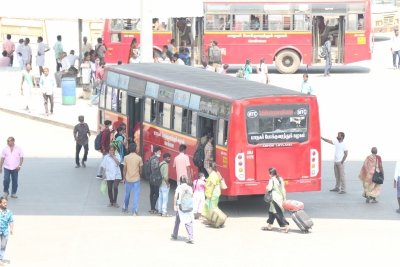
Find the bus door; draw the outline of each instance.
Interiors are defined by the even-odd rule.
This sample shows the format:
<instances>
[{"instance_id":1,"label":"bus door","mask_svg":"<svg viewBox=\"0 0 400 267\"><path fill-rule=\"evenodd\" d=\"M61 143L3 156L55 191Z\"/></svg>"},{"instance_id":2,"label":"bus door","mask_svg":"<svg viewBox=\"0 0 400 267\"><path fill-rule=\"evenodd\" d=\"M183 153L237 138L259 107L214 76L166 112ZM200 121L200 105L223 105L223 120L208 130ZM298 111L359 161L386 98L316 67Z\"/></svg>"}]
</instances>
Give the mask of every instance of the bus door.
<instances>
[{"instance_id":1,"label":"bus door","mask_svg":"<svg viewBox=\"0 0 400 267\"><path fill-rule=\"evenodd\" d=\"M138 147L143 147L143 135L142 133L143 129L142 125L143 119L143 106L144 106L143 102L144 100L138 97L132 95L128 95L128 120L129 130L128 134L130 142L139 142ZM140 154L143 158L143 154L142 149L136 151L140 151Z\"/></svg>"},{"instance_id":2,"label":"bus door","mask_svg":"<svg viewBox=\"0 0 400 267\"><path fill-rule=\"evenodd\" d=\"M336 63L344 63L344 51L345 33L345 18L344 16L340 16L339 19L339 30L337 39L333 39L336 40L337 40L338 52L338 62Z\"/></svg>"},{"instance_id":3,"label":"bus door","mask_svg":"<svg viewBox=\"0 0 400 267\"><path fill-rule=\"evenodd\" d=\"M215 118L212 116L209 117L202 114L203 115L199 115L197 121L197 130L198 138L202 138L203 136L203 132L206 127L210 129L211 132L214 137L213 145L213 149L214 153L213 157L215 160L215 152L217 136L218 133L217 128L217 118Z\"/></svg>"},{"instance_id":4,"label":"bus door","mask_svg":"<svg viewBox=\"0 0 400 267\"><path fill-rule=\"evenodd\" d=\"M319 49L322 45L320 42L318 28L317 18L314 15L313 19L312 28L312 41L313 39L312 48L312 62L313 64L321 62L321 58L319 58L318 53Z\"/></svg>"}]
</instances>

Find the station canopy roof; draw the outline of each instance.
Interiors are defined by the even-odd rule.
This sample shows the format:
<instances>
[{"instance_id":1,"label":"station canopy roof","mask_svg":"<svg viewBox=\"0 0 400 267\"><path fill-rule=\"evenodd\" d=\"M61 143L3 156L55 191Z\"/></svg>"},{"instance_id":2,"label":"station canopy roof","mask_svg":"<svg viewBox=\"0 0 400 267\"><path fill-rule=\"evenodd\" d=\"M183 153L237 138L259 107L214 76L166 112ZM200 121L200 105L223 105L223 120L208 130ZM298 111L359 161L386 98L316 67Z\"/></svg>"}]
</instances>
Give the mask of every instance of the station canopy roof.
<instances>
[{"instance_id":1,"label":"station canopy roof","mask_svg":"<svg viewBox=\"0 0 400 267\"><path fill-rule=\"evenodd\" d=\"M141 8L140 0L125 0L113 1L111 0L93 1L71 0L62 2L53 0L41 0L37 2L30 0L20 0L14 4L8 7L3 6L0 10L0 17L14 18L45 19L96 19L119 18L140 18ZM152 1L152 18L179 17L203 17L203 0L145 0Z\"/></svg>"}]
</instances>

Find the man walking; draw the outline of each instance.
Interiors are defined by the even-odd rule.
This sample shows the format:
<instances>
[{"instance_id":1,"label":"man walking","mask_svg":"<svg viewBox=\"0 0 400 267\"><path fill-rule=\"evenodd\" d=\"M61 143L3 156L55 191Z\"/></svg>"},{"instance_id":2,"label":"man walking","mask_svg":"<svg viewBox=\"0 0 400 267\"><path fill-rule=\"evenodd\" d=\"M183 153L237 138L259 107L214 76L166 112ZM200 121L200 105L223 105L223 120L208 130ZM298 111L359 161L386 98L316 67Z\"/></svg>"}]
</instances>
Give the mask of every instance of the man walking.
<instances>
[{"instance_id":1,"label":"man walking","mask_svg":"<svg viewBox=\"0 0 400 267\"><path fill-rule=\"evenodd\" d=\"M88 124L84 122L84 116L80 115L78 118L79 123L74 127L73 136L74 134L74 139L76 143L76 157L75 155L76 167L74 168L81 168L79 156L82 146L84 147L84 155L82 161L82 167L85 168L86 166L85 162L87 161L88 149L89 151L88 144L88 138L91 135Z\"/></svg>"},{"instance_id":2,"label":"man walking","mask_svg":"<svg viewBox=\"0 0 400 267\"><path fill-rule=\"evenodd\" d=\"M135 153L137 146L134 142L129 147L130 154L124 157L123 181L125 184L125 190L126 188L124 203L122 210L123 212L128 213L128 208L129 204L130 194L133 188L133 202L132 215L137 217L138 213L137 212L139 195L141 179L142 179L142 171L143 161L141 157Z\"/></svg>"},{"instance_id":3,"label":"man walking","mask_svg":"<svg viewBox=\"0 0 400 267\"><path fill-rule=\"evenodd\" d=\"M104 62L104 54L106 53L107 49L102 43L102 38L98 38L97 40L98 42L95 47L95 53L96 57L99 57L101 62Z\"/></svg>"},{"instance_id":4,"label":"man walking","mask_svg":"<svg viewBox=\"0 0 400 267\"><path fill-rule=\"evenodd\" d=\"M53 114L54 100L54 95L57 85L54 77L50 75L49 74L49 70L50 69L46 68L44 70L44 74L41 75L39 85L43 94L45 111L46 112L46 116L49 116L48 103L49 100L50 102L50 112L51 116Z\"/></svg>"},{"instance_id":5,"label":"man walking","mask_svg":"<svg viewBox=\"0 0 400 267\"><path fill-rule=\"evenodd\" d=\"M331 49L331 43L333 39L333 36L331 35L329 35L327 40L324 45L326 50L326 58L325 56L326 63L325 68L324 77L330 77L330 72L332 64Z\"/></svg>"},{"instance_id":6,"label":"man walking","mask_svg":"<svg viewBox=\"0 0 400 267\"><path fill-rule=\"evenodd\" d=\"M391 46L391 50L393 57L393 65L395 71L398 68L400 68L400 41L399 30L397 29L393 32L395 33L391 41L392 42ZM397 63L397 58L399 58L399 60Z\"/></svg>"},{"instance_id":7,"label":"man walking","mask_svg":"<svg viewBox=\"0 0 400 267\"><path fill-rule=\"evenodd\" d=\"M189 158L186 154L186 145L181 144L179 148L180 153L178 156L174 158L174 162L173 166L176 170L177 178L177 182L179 185L180 177L184 176L188 178L188 182L190 185L192 181L191 176L190 163Z\"/></svg>"},{"instance_id":8,"label":"man walking","mask_svg":"<svg viewBox=\"0 0 400 267\"><path fill-rule=\"evenodd\" d=\"M9 34L7 34L6 38L8 39L4 41L2 45L2 51L6 51L7 52L7 56L10 58L10 62L9 66L13 67L13 54L15 50L15 45L11 40L11 35Z\"/></svg>"},{"instance_id":9,"label":"man walking","mask_svg":"<svg viewBox=\"0 0 400 267\"><path fill-rule=\"evenodd\" d=\"M54 44L53 49L55 54L56 64L56 72L60 71L61 66L61 62L59 62L59 58L60 59L63 52L63 47L61 42L62 38L61 35L58 35L57 38L57 42Z\"/></svg>"},{"instance_id":10,"label":"man walking","mask_svg":"<svg viewBox=\"0 0 400 267\"><path fill-rule=\"evenodd\" d=\"M330 190L332 192L339 192L339 194L345 194L346 192L346 184L344 168L345 164L344 164L346 159L348 155L348 150L347 145L344 141L345 135L343 132L339 132L337 138L337 140L332 141L321 137L322 140L335 146L334 165L334 170L336 181L336 185L334 189Z\"/></svg>"},{"instance_id":11,"label":"man walking","mask_svg":"<svg viewBox=\"0 0 400 267\"><path fill-rule=\"evenodd\" d=\"M43 67L45 63L45 53L49 51L50 49L48 45L43 43L43 38L40 36L37 41L38 42L37 49L36 65L39 67L39 72L41 77L43 73L44 72Z\"/></svg>"},{"instance_id":12,"label":"man walking","mask_svg":"<svg viewBox=\"0 0 400 267\"><path fill-rule=\"evenodd\" d=\"M93 49L92 48L91 44L87 42L87 37L83 37L82 53L83 56L86 52L91 53L89 52Z\"/></svg>"},{"instance_id":13,"label":"man walking","mask_svg":"<svg viewBox=\"0 0 400 267\"><path fill-rule=\"evenodd\" d=\"M22 166L24 155L21 148L15 145L15 140L12 136L7 139L7 146L3 150L1 154L0 173L2 172L3 165L4 163L4 183L3 181L4 189L4 199L9 195L10 176L12 180L12 184L11 197L18 198L16 194L18 186L18 174Z\"/></svg>"},{"instance_id":14,"label":"man walking","mask_svg":"<svg viewBox=\"0 0 400 267\"><path fill-rule=\"evenodd\" d=\"M11 211L7 209L7 206L8 202L6 198L2 197L0 197L0 213L1 211L0 220L0 237L1 241L0 256L0 266L5 266L5 262L3 260L5 253L6 248L9 234L13 235L13 231L14 223L13 216Z\"/></svg>"},{"instance_id":15,"label":"man walking","mask_svg":"<svg viewBox=\"0 0 400 267\"><path fill-rule=\"evenodd\" d=\"M212 71L215 72L220 73L221 69L222 59L222 54L221 50L218 46L218 42L216 40L212 40L211 42L210 55L210 61L213 62L212 67Z\"/></svg>"},{"instance_id":16,"label":"man walking","mask_svg":"<svg viewBox=\"0 0 400 267\"><path fill-rule=\"evenodd\" d=\"M108 154L110 142L110 138L111 134L110 128L112 128L112 122L109 120L104 121L105 126L104 130L101 133L101 138L100 145L101 143L101 148L100 152L103 154L102 159L103 162L104 157ZM96 178L101 180L102 178L102 168L100 164Z\"/></svg>"},{"instance_id":17,"label":"man walking","mask_svg":"<svg viewBox=\"0 0 400 267\"><path fill-rule=\"evenodd\" d=\"M169 169L168 164L169 166L171 156L168 152L163 155L163 161L159 164L160 170L162 177L162 182L159 188L159 193L158 210L162 217L172 217L167 212L168 196L170 187L168 173L169 173Z\"/></svg>"},{"instance_id":18,"label":"man walking","mask_svg":"<svg viewBox=\"0 0 400 267\"><path fill-rule=\"evenodd\" d=\"M157 211L155 207L157 201L159 197L159 186L155 186L150 183L150 200L151 208L149 212L153 214L160 213L162 212L159 210ZM155 146L153 150L154 155L150 158L151 172L152 174L158 167L159 169L159 159L161 155L161 149L159 146Z\"/></svg>"}]
</instances>

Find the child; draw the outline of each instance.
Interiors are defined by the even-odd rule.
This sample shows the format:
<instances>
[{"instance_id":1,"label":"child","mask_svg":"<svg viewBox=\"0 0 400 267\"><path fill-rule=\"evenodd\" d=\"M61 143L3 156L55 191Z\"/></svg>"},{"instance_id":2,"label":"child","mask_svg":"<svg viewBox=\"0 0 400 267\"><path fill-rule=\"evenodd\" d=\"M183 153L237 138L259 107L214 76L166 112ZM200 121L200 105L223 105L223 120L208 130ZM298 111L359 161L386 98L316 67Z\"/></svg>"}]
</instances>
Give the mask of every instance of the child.
<instances>
[{"instance_id":1,"label":"child","mask_svg":"<svg viewBox=\"0 0 400 267\"><path fill-rule=\"evenodd\" d=\"M193 182L193 191L194 189L193 201L194 207L193 212L195 216L195 219L203 219L200 217L205 201L205 185L206 183L204 174L200 172L197 179Z\"/></svg>"},{"instance_id":2,"label":"child","mask_svg":"<svg viewBox=\"0 0 400 267\"><path fill-rule=\"evenodd\" d=\"M224 64L223 67L223 71L222 69L221 74L225 74L226 75L228 71L229 65L228 64Z\"/></svg>"}]
</instances>

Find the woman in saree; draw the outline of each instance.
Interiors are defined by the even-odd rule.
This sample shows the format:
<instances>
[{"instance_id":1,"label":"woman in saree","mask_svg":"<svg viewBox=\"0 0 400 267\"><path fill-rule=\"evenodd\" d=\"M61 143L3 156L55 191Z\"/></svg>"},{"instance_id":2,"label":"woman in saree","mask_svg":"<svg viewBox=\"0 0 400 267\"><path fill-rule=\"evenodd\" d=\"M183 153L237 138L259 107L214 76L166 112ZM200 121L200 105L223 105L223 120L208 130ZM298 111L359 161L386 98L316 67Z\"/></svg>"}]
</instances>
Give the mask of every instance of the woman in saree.
<instances>
[{"instance_id":1,"label":"woman in saree","mask_svg":"<svg viewBox=\"0 0 400 267\"><path fill-rule=\"evenodd\" d=\"M283 179L279 177L275 168L269 168L270 179L268 185L266 189L268 191L272 191L272 201L269 205L269 217L267 221L268 225L269 226L260 228L264 231L272 231L272 226L275 220L276 219L280 227L285 227L284 233L288 233L291 229L289 227L289 222L285 218L283 214L284 210L283 206L283 202L286 201L286 192Z\"/></svg>"},{"instance_id":2,"label":"woman in saree","mask_svg":"<svg viewBox=\"0 0 400 267\"><path fill-rule=\"evenodd\" d=\"M133 38L130 46L128 61L127 63L129 64L130 62L130 60L133 56L133 50L137 50L138 49L137 40L136 38Z\"/></svg>"},{"instance_id":3,"label":"woman in saree","mask_svg":"<svg viewBox=\"0 0 400 267\"><path fill-rule=\"evenodd\" d=\"M137 145L136 152L139 156L140 154L140 122L138 122L135 126L133 131L134 135L134 143Z\"/></svg>"},{"instance_id":4,"label":"woman in saree","mask_svg":"<svg viewBox=\"0 0 400 267\"><path fill-rule=\"evenodd\" d=\"M378 148L374 147L370 150L372 154L368 156L365 160L362 168L360 172L359 178L362 183L364 190L362 196L366 198L366 202L369 203L371 199L373 204L378 202L376 199L380 196L381 184L375 184L372 180L375 170L380 173L384 176L384 172L383 170L381 157L377 155L377 149Z\"/></svg>"},{"instance_id":5,"label":"woman in saree","mask_svg":"<svg viewBox=\"0 0 400 267\"><path fill-rule=\"evenodd\" d=\"M205 194L206 198L202 214L205 218L208 212L208 211L218 207L219 198L221 194L220 182L223 179L217 169L217 167L215 162L211 162L209 168L210 171L209 176L206 183L206 190Z\"/></svg>"}]
</instances>

